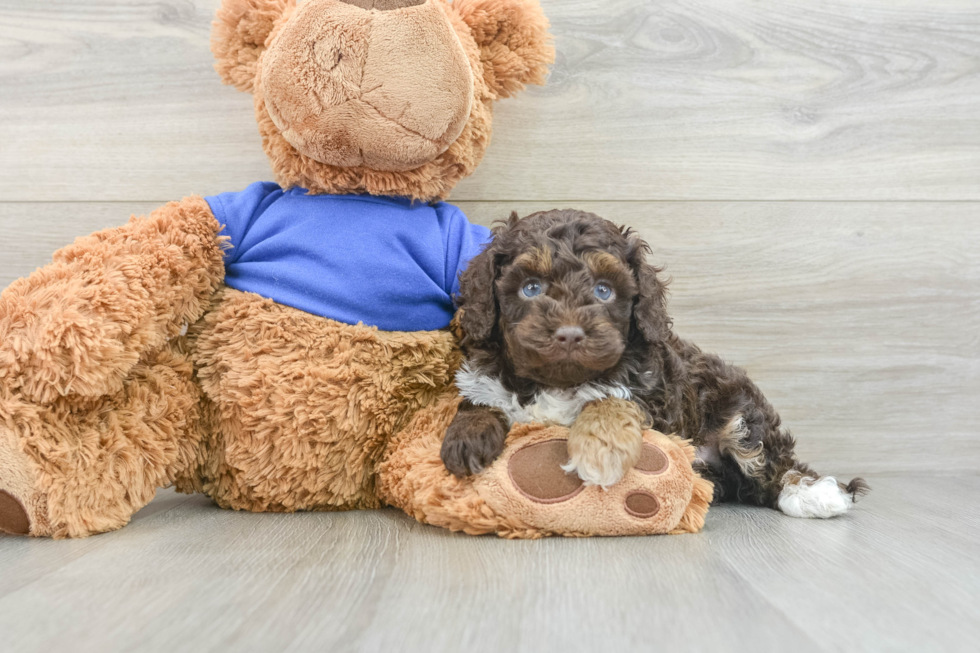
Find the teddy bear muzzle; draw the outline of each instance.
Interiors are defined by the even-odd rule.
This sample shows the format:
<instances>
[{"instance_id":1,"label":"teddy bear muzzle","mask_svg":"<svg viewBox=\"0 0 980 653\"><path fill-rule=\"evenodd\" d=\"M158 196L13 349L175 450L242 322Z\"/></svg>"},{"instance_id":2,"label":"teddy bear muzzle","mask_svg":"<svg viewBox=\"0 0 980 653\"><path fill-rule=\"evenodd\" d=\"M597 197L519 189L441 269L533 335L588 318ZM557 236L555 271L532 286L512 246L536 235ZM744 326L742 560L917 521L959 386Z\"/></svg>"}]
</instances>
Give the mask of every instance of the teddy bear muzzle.
<instances>
[{"instance_id":1,"label":"teddy bear muzzle","mask_svg":"<svg viewBox=\"0 0 980 653\"><path fill-rule=\"evenodd\" d=\"M441 4L432 0L312 0L300 6L295 15L273 36L262 61L260 78L269 115L288 143L299 152L322 163L342 167L364 166L383 171L407 171L429 162L448 149L464 129L473 101L473 75L469 60Z\"/></svg>"}]
</instances>

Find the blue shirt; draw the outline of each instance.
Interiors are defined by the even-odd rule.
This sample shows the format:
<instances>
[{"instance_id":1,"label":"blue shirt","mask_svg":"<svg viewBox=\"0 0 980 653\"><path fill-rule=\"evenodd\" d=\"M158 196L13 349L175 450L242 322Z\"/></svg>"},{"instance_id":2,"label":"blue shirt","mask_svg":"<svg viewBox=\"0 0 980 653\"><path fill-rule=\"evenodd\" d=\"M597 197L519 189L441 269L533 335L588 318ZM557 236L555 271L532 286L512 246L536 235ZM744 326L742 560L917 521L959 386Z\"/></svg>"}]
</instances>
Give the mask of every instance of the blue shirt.
<instances>
[{"instance_id":1,"label":"blue shirt","mask_svg":"<svg viewBox=\"0 0 980 653\"><path fill-rule=\"evenodd\" d=\"M362 323L391 331L435 330L448 326L454 311L452 296L458 292L458 275L491 238L489 229L469 223L459 208L442 202L432 205L398 198L363 195L308 195L304 189L283 190L275 183L257 182L241 192L216 195L205 198L233 247L225 255L226 284L232 288L257 294L307 312L351 324Z\"/></svg>"}]
</instances>

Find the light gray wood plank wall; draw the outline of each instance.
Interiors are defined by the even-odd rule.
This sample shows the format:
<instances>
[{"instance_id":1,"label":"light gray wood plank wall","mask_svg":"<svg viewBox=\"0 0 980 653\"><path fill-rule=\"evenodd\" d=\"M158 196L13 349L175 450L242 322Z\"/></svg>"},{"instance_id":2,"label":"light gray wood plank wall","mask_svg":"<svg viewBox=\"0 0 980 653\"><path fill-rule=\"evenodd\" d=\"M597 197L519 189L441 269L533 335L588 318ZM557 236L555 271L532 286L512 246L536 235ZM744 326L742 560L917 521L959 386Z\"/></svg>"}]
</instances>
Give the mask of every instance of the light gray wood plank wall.
<instances>
[{"instance_id":1,"label":"light gray wood plank wall","mask_svg":"<svg viewBox=\"0 0 980 653\"><path fill-rule=\"evenodd\" d=\"M493 146L479 171L457 189L457 200L762 199L980 199L980 6L973 0L661 0L543 0L557 35L558 58L548 86L498 104ZM168 200L188 194L233 190L270 175L253 125L251 98L219 83L208 48L209 22L219 0L33 0L0 2L0 200Z\"/></svg>"}]
</instances>

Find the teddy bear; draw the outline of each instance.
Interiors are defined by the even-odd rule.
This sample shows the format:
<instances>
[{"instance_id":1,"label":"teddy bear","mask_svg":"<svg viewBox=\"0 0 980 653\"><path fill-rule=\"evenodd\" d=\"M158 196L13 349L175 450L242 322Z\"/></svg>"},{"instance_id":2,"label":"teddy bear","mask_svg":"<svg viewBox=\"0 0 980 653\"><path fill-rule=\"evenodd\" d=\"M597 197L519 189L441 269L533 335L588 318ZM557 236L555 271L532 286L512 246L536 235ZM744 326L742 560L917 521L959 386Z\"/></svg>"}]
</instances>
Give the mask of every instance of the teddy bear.
<instances>
[{"instance_id":1,"label":"teddy bear","mask_svg":"<svg viewBox=\"0 0 980 653\"><path fill-rule=\"evenodd\" d=\"M211 46L222 81L252 94L259 131L276 180L209 197L189 196L114 228L83 237L55 253L51 262L0 293L0 532L59 538L82 537L120 528L163 487L207 494L222 508L251 511L351 510L394 505L427 522L473 533L496 532L507 537L699 530L710 494L691 470L689 445L650 431L655 472L634 480L633 495L612 498L577 486L556 497L573 479L556 479L550 461L562 433L542 424L514 427L513 447L483 479L456 479L437 466L438 444L459 399L452 382L461 357L450 326L459 273L491 236L445 201L455 184L475 170L491 140L492 104L544 79L553 56L546 17L533 0L224 0L213 24ZM562 505L559 515L529 509Z\"/></svg>"}]
</instances>

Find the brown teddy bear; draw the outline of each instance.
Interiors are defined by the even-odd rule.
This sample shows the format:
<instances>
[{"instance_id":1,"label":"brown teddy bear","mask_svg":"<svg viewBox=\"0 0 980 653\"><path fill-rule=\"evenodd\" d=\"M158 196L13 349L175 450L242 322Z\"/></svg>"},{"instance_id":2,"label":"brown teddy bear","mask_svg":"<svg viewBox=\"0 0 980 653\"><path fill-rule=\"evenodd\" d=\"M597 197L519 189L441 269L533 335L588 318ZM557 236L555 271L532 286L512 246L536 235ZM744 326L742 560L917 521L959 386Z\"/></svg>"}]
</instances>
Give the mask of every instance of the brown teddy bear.
<instances>
[{"instance_id":1,"label":"brown teddy bear","mask_svg":"<svg viewBox=\"0 0 980 653\"><path fill-rule=\"evenodd\" d=\"M540 426L515 428L514 446L483 479L456 480L437 465L439 441L458 400L451 381L461 358L448 326L459 272L490 236L441 199L477 166L491 138L491 103L543 80L553 56L546 20L535 0L307 0L224 0L213 26L212 47L223 80L253 94L260 134L277 181L207 198L192 196L85 238L55 253L52 263L15 282L0 295L0 531L37 536L79 537L120 528L164 486L208 494L221 507L253 511L341 510L379 507L384 499L425 521L471 532L524 536L698 530L711 493L690 470L690 447L651 432L648 439L657 470L635 480L631 496L613 497L556 477L550 461L562 432Z\"/></svg>"}]
</instances>

